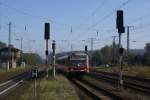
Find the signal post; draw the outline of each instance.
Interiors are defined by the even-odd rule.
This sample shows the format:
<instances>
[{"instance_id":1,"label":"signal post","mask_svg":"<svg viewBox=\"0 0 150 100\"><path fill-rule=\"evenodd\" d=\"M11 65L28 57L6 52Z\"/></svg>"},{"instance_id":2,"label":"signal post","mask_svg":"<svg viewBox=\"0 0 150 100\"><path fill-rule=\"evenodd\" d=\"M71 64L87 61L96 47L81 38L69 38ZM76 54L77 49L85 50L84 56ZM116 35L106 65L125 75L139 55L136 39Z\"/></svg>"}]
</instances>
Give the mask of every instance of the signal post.
<instances>
[{"instance_id":1,"label":"signal post","mask_svg":"<svg viewBox=\"0 0 150 100\"><path fill-rule=\"evenodd\" d=\"M55 61L55 56L56 58L55 53L56 44L54 39L52 44L53 56L53 76L54 78L56 74Z\"/></svg>"},{"instance_id":2,"label":"signal post","mask_svg":"<svg viewBox=\"0 0 150 100\"><path fill-rule=\"evenodd\" d=\"M121 34L125 32L125 30L123 20L123 11L122 10L118 10L117 13L116 26L117 30L118 28L119 40L119 66L120 64L119 72L119 76L118 87L121 91L123 87L123 82L122 73L123 75L122 71L123 67L122 69L123 54L124 50L122 47L121 42Z\"/></svg>"},{"instance_id":3,"label":"signal post","mask_svg":"<svg viewBox=\"0 0 150 100\"><path fill-rule=\"evenodd\" d=\"M48 64L48 41L50 38L50 23L45 23L45 33L44 38L46 41L46 50L45 51L46 59L47 73L47 79L49 77L48 73L49 69Z\"/></svg>"}]
</instances>

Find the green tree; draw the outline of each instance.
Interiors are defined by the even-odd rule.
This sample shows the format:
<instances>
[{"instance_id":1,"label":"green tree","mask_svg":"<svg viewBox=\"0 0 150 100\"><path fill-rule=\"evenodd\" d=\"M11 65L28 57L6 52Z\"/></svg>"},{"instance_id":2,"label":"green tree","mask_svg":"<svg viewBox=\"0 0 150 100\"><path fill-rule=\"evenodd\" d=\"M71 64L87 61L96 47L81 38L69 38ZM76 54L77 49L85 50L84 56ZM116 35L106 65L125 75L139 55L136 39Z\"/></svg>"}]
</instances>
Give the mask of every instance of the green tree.
<instances>
[{"instance_id":1,"label":"green tree","mask_svg":"<svg viewBox=\"0 0 150 100\"><path fill-rule=\"evenodd\" d=\"M144 62L145 65L150 65L150 51L146 53L145 53L143 62Z\"/></svg>"},{"instance_id":2,"label":"green tree","mask_svg":"<svg viewBox=\"0 0 150 100\"><path fill-rule=\"evenodd\" d=\"M0 42L0 49L4 48L5 46L6 48L6 44L2 42Z\"/></svg>"},{"instance_id":3,"label":"green tree","mask_svg":"<svg viewBox=\"0 0 150 100\"><path fill-rule=\"evenodd\" d=\"M96 50L93 55L92 58L92 65L93 65L97 66L102 64L102 60L103 56L100 50Z\"/></svg>"},{"instance_id":4,"label":"green tree","mask_svg":"<svg viewBox=\"0 0 150 100\"><path fill-rule=\"evenodd\" d=\"M97 65L106 64L110 64L112 60L112 46L110 46L106 45L106 46L99 50L97 50L93 53L92 58L92 65L96 65L97 67Z\"/></svg>"},{"instance_id":5,"label":"green tree","mask_svg":"<svg viewBox=\"0 0 150 100\"><path fill-rule=\"evenodd\" d=\"M42 59L38 54L32 53L24 53L23 56L23 58L26 63L26 64L31 65L36 65L42 63Z\"/></svg>"},{"instance_id":6,"label":"green tree","mask_svg":"<svg viewBox=\"0 0 150 100\"><path fill-rule=\"evenodd\" d=\"M107 45L101 49L101 52L103 56L102 62L105 64L110 64L112 59L112 53L111 55L112 51L112 47L111 46L107 46Z\"/></svg>"},{"instance_id":7,"label":"green tree","mask_svg":"<svg viewBox=\"0 0 150 100\"><path fill-rule=\"evenodd\" d=\"M135 62L135 55L131 53L130 52L127 56L127 61L129 65L133 65Z\"/></svg>"},{"instance_id":8,"label":"green tree","mask_svg":"<svg viewBox=\"0 0 150 100\"><path fill-rule=\"evenodd\" d=\"M146 65L150 65L150 43L147 43L145 49L146 49L146 53L144 54L143 63Z\"/></svg>"}]
</instances>

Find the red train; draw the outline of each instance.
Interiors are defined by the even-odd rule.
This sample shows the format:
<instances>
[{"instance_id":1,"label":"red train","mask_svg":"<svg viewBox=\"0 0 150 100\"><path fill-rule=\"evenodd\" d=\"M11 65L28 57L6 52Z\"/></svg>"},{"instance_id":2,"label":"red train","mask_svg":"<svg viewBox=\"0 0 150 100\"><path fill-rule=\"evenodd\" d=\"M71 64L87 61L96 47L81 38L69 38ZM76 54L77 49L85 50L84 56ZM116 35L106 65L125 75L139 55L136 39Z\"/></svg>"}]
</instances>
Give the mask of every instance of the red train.
<instances>
[{"instance_id":1,"label":"red train","mask_svg":"<svg viewBox=\"0 0 150 100\"><path fill-rule=\"evenodd\" d=\"M68 73L76 73L74 74L79 73L88 73L89 71L89 56L85 53L78 52L76 53L72 53L68 56L59 57L57 60L57 64L58 62L59 66L57 66L57 68L62 70Z\"/></svg>"}]
</instances>

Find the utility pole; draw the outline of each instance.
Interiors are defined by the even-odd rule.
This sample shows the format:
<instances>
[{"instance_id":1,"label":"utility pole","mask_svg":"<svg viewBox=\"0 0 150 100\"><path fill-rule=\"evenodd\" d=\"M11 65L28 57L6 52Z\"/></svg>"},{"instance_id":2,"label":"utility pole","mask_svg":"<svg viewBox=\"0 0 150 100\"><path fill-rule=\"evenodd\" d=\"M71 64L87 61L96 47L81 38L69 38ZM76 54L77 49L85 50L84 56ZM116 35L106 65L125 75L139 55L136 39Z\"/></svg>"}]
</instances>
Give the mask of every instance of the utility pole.
<instances>
[{"instance_id":1,"label":"utility pole","mask_svg":"<svg viewBox=\"0 0 150 100\"><path fill-rule=\"evenodd\" d=\"M21 38L21 64L23 67L23 38Z\"/></svg>"},{"instance_id":2,"label":"utility pole","mask_svg":"<svg viewBox=\"0 0 150 100\"><path fill-rule=\"evenodd\" d=\"M93 46L94 40L97 38L89 38L91 42L91 51L93 51Z\"/></svg>"},{"instance_id":3,"label":"utility pole","mask_svg":"<svg viewBox=\"0 0 150 100\"><path fill-rule=\"evenodd\" d=\"M134 26L127 26L127 55L129 53L130 47L130 28L134 28Z\"/></svg>"},{"instance_id":4,"label":"utility pole","mask_svg":"<svg viewBox=\"0 0 150 100\"><path fill-rule=\"evenodd\" d=\"M113 48L112 57L113 55L112 62L113 63L115 63L115 58L116 52L115 54L116 50L115 46L116 48L115 44L116 46L115 41L115 40L117 36L112 36L113 38L113 43L112 44Z\"/></svg>"},{"instance_id":5,"label":"utility pole","mask_svg":"<svg viewBox=\"0 0 150 100\"><path fill-rule=\"evenodd\" d=\"M72 43L70 48L72 53L73 49L73 44Z\"/></svg>"},{"instance_id":6,"label":"utility pole","mask_svg":"<svg viewBox=\"0 0 150 100\"><path fill-rule=\"evenodd\" d=\"M86 62L89 62L88 52L88 48L86 44L85 46L85 50L86 58ZM89 69L89 63L86 63L87 68Z\"/></svg>"},{"instance_id":7,"label":"utility pole","mask_svg":"<svg viewBox=\"0 0 150 100\"><path fill-rule=\"evenodd\" d=\"M7 71L9 71L11 64L12 60L11 62L12 58L11 60L12 57L11 52L11 22L9 22L8 26L9 24L9 31L8 44L8 50L9 58L7 67Z\"/></svg>"},{"instance_id":8,"label":"utility pole","mask_svg":"<svg viewBox=\"0 0 150 100\"><path fill-rule=\"evenodd\" d=\"M23 38L19 38L21 39L15 39L19 41L20 41L20 42L21 47L20 45L21 52L21 66L23 66L23 48L22 50L23 44Z\"/></svg>"},{"instance_id":9,"label":"utility pole","mask_svg":"<svg viewBox=\"0 0 150 100\"><path fill-rule=\"evenodd\" d=\"M55 56L56 58L55 54L56 44L54 39L52 45L53 55L53 77L57 76L56 75L55 60Z\"/></svg>"},{"instance_id":10,"label":"utility pole","mask_svg":"<svg viewBox=\"0 0 150 100\"><path fill-rule=\"evenodd\" d=\"M9 22L9 36L8 43L8 47L11 43L11 22Z\"/></svg>"},{"instance_id":11,"label":"utility pole","mask_svg":"<svg viewBox=\"0 0 150 100\"><path fill-rule=\"evenodd\" d=\"M91 42L91 51L93 55L93 46L94 40L97 38L89 38ZM96 66L96 57L94 57L94 65ZM91 54L91 58L93 58L92 56Z\"/></svg>"},{"instance_id":12,"label":"utility pole","mask_svg":"<svg viewBox=\"0 0 150 100\"><path fill-rule=\"evenodd\" d=\"M129 52L130 47L130 43L129 32L130 32L129 29L131 27L127 26L127 55Z\"/></svg>"}]
</instances>

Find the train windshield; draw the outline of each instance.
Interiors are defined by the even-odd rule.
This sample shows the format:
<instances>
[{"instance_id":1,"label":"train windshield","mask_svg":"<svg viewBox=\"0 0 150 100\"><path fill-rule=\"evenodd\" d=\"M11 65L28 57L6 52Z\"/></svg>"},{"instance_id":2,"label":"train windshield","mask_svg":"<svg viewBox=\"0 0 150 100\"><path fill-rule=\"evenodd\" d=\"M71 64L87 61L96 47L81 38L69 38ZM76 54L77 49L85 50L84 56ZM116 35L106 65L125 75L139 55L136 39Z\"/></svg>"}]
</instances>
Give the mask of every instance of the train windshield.
<instances>
[{"instance_id":1,"label":"train windshield","mask_svg":"<svg viewBox=\"0 0 150 100\"><path fill-rule=\"evenodd\" d=\"M85 60L71 60L71 64L85 64Z\"/></svg>"}]
</instances>

